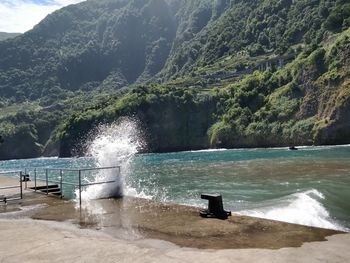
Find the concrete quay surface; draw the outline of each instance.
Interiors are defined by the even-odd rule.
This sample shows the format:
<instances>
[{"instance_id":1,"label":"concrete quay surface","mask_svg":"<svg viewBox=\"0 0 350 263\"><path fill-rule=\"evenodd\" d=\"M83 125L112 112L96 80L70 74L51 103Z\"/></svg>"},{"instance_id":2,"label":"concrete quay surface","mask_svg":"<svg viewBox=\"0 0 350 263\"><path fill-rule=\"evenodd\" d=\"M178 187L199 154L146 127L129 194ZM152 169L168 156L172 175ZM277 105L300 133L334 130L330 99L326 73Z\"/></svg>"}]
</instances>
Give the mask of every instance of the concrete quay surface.
<instances>
[{"instance_id":1,"label":"concrete quay surface","mask_svg":"<svg viewBox=\"0 0 350 263\"><path fill-rule=\"evenodd\" d=\"M81 210L74 202L25 191L23 200L10 203L6 206L0 203L0 262L209 262L338 262L350 262L350 235L336 231L302 226L270 220L233 215L229 220L203 219L198 216L198 208L169 204L161 204L149 200L126 197L121 199L108 199L85 202ZM13 183L12 179L0 177L0 183Z\"/></svg>"}]
</instances>

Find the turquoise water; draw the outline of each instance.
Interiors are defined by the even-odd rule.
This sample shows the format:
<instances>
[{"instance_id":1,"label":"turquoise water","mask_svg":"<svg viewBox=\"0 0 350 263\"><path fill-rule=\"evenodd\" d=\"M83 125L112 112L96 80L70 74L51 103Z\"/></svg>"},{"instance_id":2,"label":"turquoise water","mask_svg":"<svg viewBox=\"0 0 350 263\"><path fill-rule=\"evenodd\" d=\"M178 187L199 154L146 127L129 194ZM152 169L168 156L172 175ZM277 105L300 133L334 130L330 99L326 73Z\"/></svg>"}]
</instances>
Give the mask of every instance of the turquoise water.
<instances>
[{"instance_id":1,"label":"turquoise water","mask_svg":"<svg viewBox=\"0 0 350 263\"><path fill-rule=\"evenodd\" d=\"M349 230L350 226L350 146L334 146L332 147L303 147L296 151L291 151L285 148L265 149L245 149L185 152L156 154L142 154L134 156L128 166L122 166L122 172L125 176L125 194L150 198L161 201L200 206L205 206L207 202L199 199L202 192L219 193L223 195L225 209L238 213L295 223L337 229ZM0 161L0 170L23 169L27 167L53 167L57 168L80 167L92 167L97 165L93 158L63 159L51 158L20 160Z\"/></svg>"}]
</instances>

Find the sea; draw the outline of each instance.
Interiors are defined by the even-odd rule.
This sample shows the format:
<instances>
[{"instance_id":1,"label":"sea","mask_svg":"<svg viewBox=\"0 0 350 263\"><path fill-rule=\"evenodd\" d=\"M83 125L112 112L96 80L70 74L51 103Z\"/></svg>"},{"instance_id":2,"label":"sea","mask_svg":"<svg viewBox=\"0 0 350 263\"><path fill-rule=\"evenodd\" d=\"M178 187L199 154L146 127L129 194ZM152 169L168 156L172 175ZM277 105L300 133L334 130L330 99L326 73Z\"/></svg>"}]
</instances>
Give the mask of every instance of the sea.
<instances>
[{"instance_id":1,"label":"sea","mask_svg":"<svg viewBox=\"0 0 350 263\"><path fill-rule=\"evenodd\" d=\"M74 158L45 158L0 161L0 171L23 170L33 171L34 168L42 172L46 168L84 168L114 166L120 166L120 173L103 174L103 180L118 176L117 185L107 185L89 186L83 193L84 201L101 197L105 198L120 195L132 196L150 199L160 202L168 202L206 208L208 201L200 199L201 193L214 193L222 195L225 210L238 214L270 219L305 225L345 231L350 232L350 145L334 146L299 146L297 151L286 148L242 149L216 149L167 153L157 153L139 154L138 149L145 146L137 124L131 120L124 120L118 123L101 126L99 134L90 139L86 157ZM87 182L95 182L101 180L101 174L97 172L88 174ZM77 189L72 188L67 195L75 201ZM66 177L73 177L77 174L67 174Z\"/></svg>"}]
</instances>

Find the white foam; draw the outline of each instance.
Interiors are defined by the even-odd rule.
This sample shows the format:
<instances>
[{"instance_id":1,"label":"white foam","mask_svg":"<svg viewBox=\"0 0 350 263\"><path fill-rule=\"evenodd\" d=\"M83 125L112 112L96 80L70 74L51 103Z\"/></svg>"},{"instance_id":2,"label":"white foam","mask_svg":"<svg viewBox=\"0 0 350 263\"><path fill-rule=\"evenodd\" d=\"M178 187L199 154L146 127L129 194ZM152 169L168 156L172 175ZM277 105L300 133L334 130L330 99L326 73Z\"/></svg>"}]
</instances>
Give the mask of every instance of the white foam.
<instances>
[{"instance_id":1,"label":"white foam","mask_svg":"<svg viewBox=\"0 0 350 263\"><path fill-rule=\"evenodd\" d=\"M138 125L136 121L128 118L124 118L117 122L107 125L101 125L98 129L97 136L89 142L88 150L88 154L94 158L98 167L109 167L120 166L120 174L118 174L116 169L102 170L95 174L90 182L117 181L114 183L89 186L82 193L82 199L87 200L120 196L124 195L124 185L125 179L130 173L130 164L134 156L140 148L144 146L142 138L140 134Z\"/></svg>"},{"instance_id":2,"label":"white foam","mask_svg":"<svg viewBox=\"0 0 350 263\"><path fill-rule=\"evenodd\" d=\"M151 195L146 194L143 190L141 192L137 192L137 190L136 189L129 186L126 186L124 190L124 195L127 196L137 197L146 199L150 199L149 200L153 198L153 196Z\"/></svg>"},{"instance_id":3,"label":"white foam","mask_svg":"<svg viewBox=\"0 0 350 263\"><path fill-rule=\"evenodd\" d=\"M209 149L197 150L189 151L194 153L199 152L197 153L204 152L217 152L226 151L229 149L223 148L220 148L216 149Z\"/></svg>"},{"instance_id":4,"label":"white foam","mask_svg":"<svg viewBox=\"0 0 350 263\"><path fill-rule=\"evenodd\" d=\"M333 220L327 210L320 201L325 198L323 194L315 189L293 194L283 199L273 201L274 206L270 206L270 205L251 210L240 211L239 214L263 218L298 224L303 225L346 231L346 229Z\"/></svg>"}]
</instances>

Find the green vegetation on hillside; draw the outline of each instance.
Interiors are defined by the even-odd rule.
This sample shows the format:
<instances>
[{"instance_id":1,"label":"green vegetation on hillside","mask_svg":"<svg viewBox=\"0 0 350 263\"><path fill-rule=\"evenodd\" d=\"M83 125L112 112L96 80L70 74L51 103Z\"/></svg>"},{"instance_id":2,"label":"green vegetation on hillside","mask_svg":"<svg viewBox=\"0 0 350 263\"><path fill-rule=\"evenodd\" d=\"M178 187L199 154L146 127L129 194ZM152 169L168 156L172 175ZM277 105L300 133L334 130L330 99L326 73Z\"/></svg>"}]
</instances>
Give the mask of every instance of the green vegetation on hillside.
<instances>
[{"instance_id":1,"label":"green vegetation on hillside","mask_svg":"<svg viewBox=\"0 0 350 263\"><path fill-rule=\"evenodd\" d=\"M204 148L209 147L264 147L309 144L350 143L350 128L349 121L350 99L349 72L350 60L350 29L342 34L331 44L327 48L321 47L309 54L304 52L293 62L283 69L267 69L262 72L256 71L252 74L221 89L214 89L207 94L198 88L187 88L175 87L170 84L145 87L138 87L121 98L104 107L91 109L74 116L66 122L58 137L61 141L61 155L66 156L71 154L72 145L78 145L93 128L100 123L111 122L123 116L136 116L147 128L149 150L166 151Z\"/></svg>"},{"instance_id":2,"label":"green vegetation on hillside","mask_svg":"<svg viewBox=\"0 0 350 263\"><path fill-rule=\"evenodd\" d=\"M213 97L201 95L198 90L192 89L186 89L164 86L139 86L121 98L106 106L88 109L79 114L74 115L67 121L63 129L57 134L57 139L61 141L60 156L70 156L73 145L78 146L74 150L83 150L82 143L90 133L92 129L101 123L105 123L112 122L120 117L128 116L139 119L147 132L145 136L148 142L148 151L172 151L188 149L201 149L209 146L207 139L207 127L213 123L212 117L215 110L215 101Z\"/></svg>"},{"instance_id":3,"label":"green vegetation on hillside","mask_svg":"<svg viewBox=\"0 0 350 263\"><path fill-rule=\"evenodd\" d=\"M13 38L22 34L18 33L12 33L0 32L0 41L2 41L8 39Z\"/></svg>"},{"instance_id":4,"label":"green vegetation on hillside","mask_svg":"<svg viewBox=\"0 0 350 263\"><path fill-rule=\"evenodd\" d=\"M28 102L20 104L12 104L9 106L0 106L0 134L3 138L3 143L0 148L0 155L1 159L5 159L24 158L23 152L19 147L25 147L28 153L24 157L37 157L43 154L48 155L58 155L59 144L53 144L51 138L55 133L55 129L69 117L74 113L83 110L93 104L99 105L101 107L111 100L116 98L118 94L102 92L98 90L89 94L80 93L70 98L61 99L46 106L40 106L38 102ZM27 143L22 143L23 140Z\"/></svg>"},{"instance_id":5,"label":"green vegetation on hillside","mask_svg":"<svg viewBox=\"0 0 350 263\"><path fill-rule=\"evenodd\" d=\"M343 143L349 141L349 58L349 48L350 4L345 0L268 0L97 0L92 0L66 7L50 15L32 30L18 37L0 42L0 135L3 139L0 149L0 159L55 154L70 155L73 148L81 142L97 124L113 121L124 115L135 116L143 122L151 151L166 151L212 147L250 147L299 144ZM27 155L17 142L24 140L31 150Z\"/></svg>"},{"instance_id":6,"label":"green vegetation on hillside","mask_svg":"<svg viewBox=\"0 0 350 263\"><path fill-rule=\"evenodd\" d=\"M213 145L220 143L228 147L248 147L311 144L346 143L350 142L349 132L350 126L346 123L349 99L349 60L345 59L338 59L348 57L350 50L350 37L349 32L339 37L338 41L327 51L322 47L317 49L307 56L303 54L284 69L275 71L256 72L239 82L229 85L227 89L218 91L218 97L227 99L221 104L225 106L221 109L222 115L219 121L210 128L210 140ZM333 113L342 111L339 117ZM326 134L332 129L332 135Z\"/></svg>"},{"instance_id":7,"label":"green vegetation on hillside","mask_svg":"<svg viewBox=\"0 0 350 263\"><path fill-rule=\"evenodd\" d=\"M139 79L146 79L161 70L169 52L175 33L174 21L169 8L163 0L148 0L141 4L137 1L110 0L102 1L94 0L66 7L50 15L32 30L16 38L0 42L0 88L1 96L6 98L13 102L19 102L47 98L65 96L67 91L72 92L79 90L86 92L99 88L110 91L115 90L133 83Z\"/></svg>"},{"instance_id":8,"label":"green vegetation on hillside","mask_svg":"<svg viewBox=\"0 0 350 263\"><path fill-rule=\"evenodd\" d=\"M339 32L349 27L349 4L344 1L331 1L325 0L315 1L301 0L297 1L287 0L251 0L249 1L226 1L227 11L197 34L192 34L191 38L172 50L171 54L164 69L161 73L162 80L166 80L180 76L187 75L189 71L196 75L198 71L217 63L222 65L225 59L231 60L240 59L243 63L236 63L234 70L239 71L249 66L249 58L265 54L273 54L277 55L299 53L301 48L306 45L311 47L319 44L327 31Z\"/></svg>"}]
</instances>

